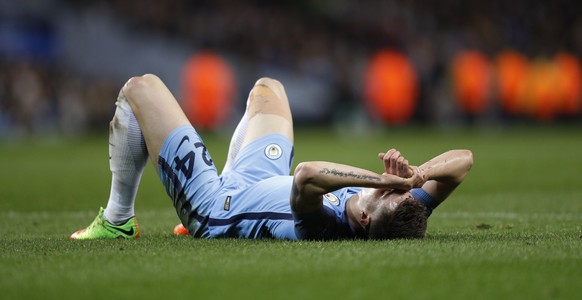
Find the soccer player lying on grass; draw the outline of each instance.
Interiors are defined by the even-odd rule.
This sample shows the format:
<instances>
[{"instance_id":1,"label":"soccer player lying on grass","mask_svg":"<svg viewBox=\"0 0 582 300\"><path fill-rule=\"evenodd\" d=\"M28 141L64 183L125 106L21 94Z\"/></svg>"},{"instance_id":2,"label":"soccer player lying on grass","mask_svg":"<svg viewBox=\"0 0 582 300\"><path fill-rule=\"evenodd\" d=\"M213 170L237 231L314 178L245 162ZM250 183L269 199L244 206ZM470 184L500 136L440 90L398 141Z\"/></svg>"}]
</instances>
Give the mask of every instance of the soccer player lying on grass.
<instances>
[{"instance_id":1,"label":"soccer player lying on grass","mask_svg":"<svg viewBox=\"0 0 582 300\"><path fill-rule=\"evenodd\" d=\"M259 238L331 240L360 238L364 239L419 238L425 235L428 215L463 181L472 164L472 153L467 150L448 151L417 167L409 164L399 152L393 149L379 155L384 167L382 174L347 165L329 162L303 162L297 166L293 176L289 176L293 155L293 129L291 113L284 87L276 80L264 78L258 80L249 94L246 111L236 129L230 143L227 163L219 176L208 151L201 138L189 122L174 97L158 77L149 74L132 78L122 88L116 103L117 107L110 126L109 149L112 178L111 192L106 209L102 208L93 223L71 235L71 239L134 238L141 236L134 212L134 202L139 182L150 153L152 161L185 229L194 237L211 238Z\"/></svg>"}]
</instances>

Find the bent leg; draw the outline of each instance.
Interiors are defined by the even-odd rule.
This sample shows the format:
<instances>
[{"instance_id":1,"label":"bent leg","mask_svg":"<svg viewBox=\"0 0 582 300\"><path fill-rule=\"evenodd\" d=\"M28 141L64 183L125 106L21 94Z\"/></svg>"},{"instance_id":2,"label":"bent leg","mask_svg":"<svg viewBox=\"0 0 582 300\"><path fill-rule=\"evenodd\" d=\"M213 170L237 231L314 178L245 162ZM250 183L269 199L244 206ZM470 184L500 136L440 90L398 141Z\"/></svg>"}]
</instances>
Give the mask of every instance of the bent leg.
<instances>
[{"instance_id":1,"label":"bent leg","mask_svg":"<svg viewBox=\"0 0 582 300\"><path fill-rule=\"evenodd\" d=\"M256 82L249 95L247 107L245 115L248 119L243 141L232 168L239 175L239 179L249 184L278 175L289 175L290 169L293 159L293 129L291 114L285 90L279 81L268 78L261 78Z\"/></svg>"},{"instance_id":2,"label":"bent leg","mask_svg":"<svg viewBox=\"0 0 582 300\"><path fill-rule=\"evenodd\" d=\"M276 133L283 135L293 143L293 136L292 119L286 94L282 85L278 81L268 78L260 78L251 91L247 100L245 113L237 126L231 139L226 163L222 172L230 171L242 147L247 145L265 135ZM249 127L249 119L253 118L252 125Z\"/></svg>"},{"instance_id":3,"label":"bent leg","mask_svg":"<svg viewBox=\"0 0 582 300\"><path fill-rule=\"evenodd\" d=\"M293 129L291 112L289 106L287 96L281 83L269 78L261 78L256 82L249 95L246 110L234 133L229 146L227 161L223 170L223 174L231 170L236 163L238 172L247 173L241 180L247 182L276 175L288 174L293 154ZM277 159L266 159L259 148L257 152L251 149L254 154L244 153L243 148L258 139L269 134L281 134L289 141L280 141L281 145L287 144L283 149L289 149L287 153L281 153ZM182 219L182 223L189 229L185 231L183 226L178 225L174 230L174 234L183 234L188 231L196 237L198 228L195 221L186 222ZM256 160L256 155L262 159Z\"/></svg>"},{"instance_id":4,"label":"bent leg","mask_svg":"<svg viewBox=\"0 0 582 300\"><path fill-rule=\"evenodd\" d=\"M239 122L236 127L230 142L226 162L223 168L222 173L227 172L231 170L233 165L240 150L245 137L248 125L248 113L246 109L244 114ZM248 99L247 101L247 108L248 106Z\"/></svg>"},{"instance_id":5,"label":"bent leg","mask_svg":"<svg viewBox=\"0 0 582 300\"><path fill-rule=\"evenodd\" d=\"M137 191L143 171L147 162L148 154L140 128L129 104L122 91L120 92L116 102L117 107L109 129L109 161L112 178L109 201L104 212L104 217L113 224L118 225L124 222L135 215L134 210L134 204Z\"/></svg>"},{"instance_id":6,"label":"bent leg","mask_svg":"<svg viewBox=\"0 0 582 300\"><path fill-rule=\"evenodd\" d=\"M111 238L136 238L140 236L139 226L135 217L134 206L135 199L140 180L147 161L148 155L142 133L133 111L122 90L117 98L115 113L109 127L109 164L112 177L109 198L105 209L101 209L97 217L87 228L77 231L71 235L70 239L88 239Z\"/></svg>"},{"instance_id":7,"label":"bent leg","mask_svg":"<svg viewBox=\"0 0 582 300\"><path fill-rule=\"evenodd\" d=\"M191 234L198 237L207 234L206 223L214 200L213 196L220 188L220 181L213 162L201 138L192 126L173 95L159 78L154 75L148 74L143 76L131 78L122 89L126 96L141 128L151 159L168 195L171 199L181 221Z\"/></svg>"},{"instance_id":8,"label":"bent leg","mask_svg":"<svg viewBox=\"0 0 582 300\"><path fill-rule=\"evenodd\" d=\"M243 147L266 135L273 134L280 134L286 137L293 143L293 126L292 117L286 93L283 86L279 81L269 78L261 78L255 84L249 95L249 101L247 109L249 116L248 126L242 147Z\"/></svg>"},{"instance_id":9,"label":"bent leg","mask_svg":"<svg viewBox=\"0 0 582 300\"><path fill-rule=\"evenodd\" d=\"M175 129L184 125L190 125L189 121L176 100L164 83L157 76L150 74L131 78L124 86L122 90L128 100L140 126L152 161L155 167L158 165L158 157L162 146L167 136Z\"/></svg>"}]
</instances>

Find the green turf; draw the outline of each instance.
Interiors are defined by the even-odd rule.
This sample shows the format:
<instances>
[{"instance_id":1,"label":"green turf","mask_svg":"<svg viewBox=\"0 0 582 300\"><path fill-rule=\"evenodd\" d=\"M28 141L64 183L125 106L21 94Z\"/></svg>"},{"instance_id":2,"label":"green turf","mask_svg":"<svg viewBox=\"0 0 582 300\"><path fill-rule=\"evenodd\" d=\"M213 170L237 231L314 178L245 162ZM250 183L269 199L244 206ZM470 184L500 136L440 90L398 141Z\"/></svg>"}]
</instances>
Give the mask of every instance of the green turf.
<instances>
[{"instance_id":1,"label":"green turf","mask_svg":"<svg viewBox=\"0 0 582 300\"><path fill-rule=\"evenodd\" d=\"M474 151L475 164L466 181L450 199L435 211L429 222L428 234L424 240L375 242L357 241L329 242L302 242L235 240L198 240L174 237L169 233L178 220L151 166L146 170L138 196L136 210L142 226L142 238L134 241L69 241L68 235L90 223L108 197L109 179L106 136L69 140L53 140L47 139L0 143L0 299L126 299L360 299L377 297L384 299L580 299L582 277L582 137L577 127L509 129L498 131L476 130L442 132L417 129L386 130L343 140L327 130L298 129L296 139L296 163L304 160L327 160L344 162L381 171L376 154L394 145L415 164L449 148L468 148ZM206 143L218 167L223 166L228 142L226 137L206 134Z\"/></svg>"}]
</instances>

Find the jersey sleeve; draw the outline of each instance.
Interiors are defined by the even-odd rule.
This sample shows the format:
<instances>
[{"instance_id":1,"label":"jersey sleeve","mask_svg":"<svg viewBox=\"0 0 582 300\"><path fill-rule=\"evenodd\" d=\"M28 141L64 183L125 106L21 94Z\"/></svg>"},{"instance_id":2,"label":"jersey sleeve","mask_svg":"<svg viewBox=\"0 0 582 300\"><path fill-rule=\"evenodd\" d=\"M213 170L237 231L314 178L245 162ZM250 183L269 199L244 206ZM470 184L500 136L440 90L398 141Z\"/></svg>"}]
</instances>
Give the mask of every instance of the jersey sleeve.
<instances>
[{"instance_id":1,"label":"jersey sleeve","mask_svg":"<svg viewBox=\"0 0 582 300\"><path fill-rule=\"evenodd\" d=\"M440 203L435 200L431 195L421 188L415 188L410 191L414 199L419 202L423 204L426 208L427 216L431 216L432 212Z\"/></svg>"},{"instance_id":2,"label":"jersey sleeve","mask_svg":"<svg viewBox=\"0 0 582 300\"><path fill-rule=\"evenodd\" d=\"M320 209L311 213L299 214L293 212L295 227L295 232L299 240L327 240L334 239L337 235L337 231L338 225L334 211L323 204Z\"/></svg>"}]
</instances>

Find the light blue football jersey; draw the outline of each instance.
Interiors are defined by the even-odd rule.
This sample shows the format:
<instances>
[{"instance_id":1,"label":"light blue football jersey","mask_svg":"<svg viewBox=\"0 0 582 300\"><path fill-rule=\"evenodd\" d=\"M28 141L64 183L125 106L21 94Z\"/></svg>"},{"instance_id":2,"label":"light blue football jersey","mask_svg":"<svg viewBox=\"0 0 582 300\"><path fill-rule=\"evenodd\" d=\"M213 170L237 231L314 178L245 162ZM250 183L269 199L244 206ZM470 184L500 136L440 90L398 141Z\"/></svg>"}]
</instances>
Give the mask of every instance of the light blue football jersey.
<instances>
[{"instance_id":1,"label":"light blue football jersey","mask_svg":"<svg viewBox=\"0 0 582 300\"><path fill-rule=\"evenodd\" d=\"M290 207L290 196L293 178L289 175L293 157L293 145L285 136L275 134L262 137L248 145L239 152L231 170L219 176L209 153L197 132L190 126L184 126L173 130L162 146L159 157L158 172L164 186L174 205L180 219L194 237L211 238L270 238L294 240L303 238L318 239L338 239L359 237L363 238L362 233L351 228L346 215L346 202L362 188L344 188L324 195L322 210L311 214L317 224L312 224L308 216L293 216ZM426 204L432 200L429 194L412 190L414 196Z\"/></svg>"},{"instance_id":2,"label":"light blue football jersey","mask_svg":"<svg viewBox=\"0 0 582 300\"><path fill-rule=\"evenodd\" d=\"M293 145L285 136L275 134L260 138L245 147L239 152L231 170L219 176L209 153L195 129L190 126L184 126L173 130L164 143L160 152L158 169L160 177L168 194L171 199L182 222L193 236L208 238L263 238L296 239L289 201L292 179L289 175L293 156Z\"/></svg>"}]
</instances>

